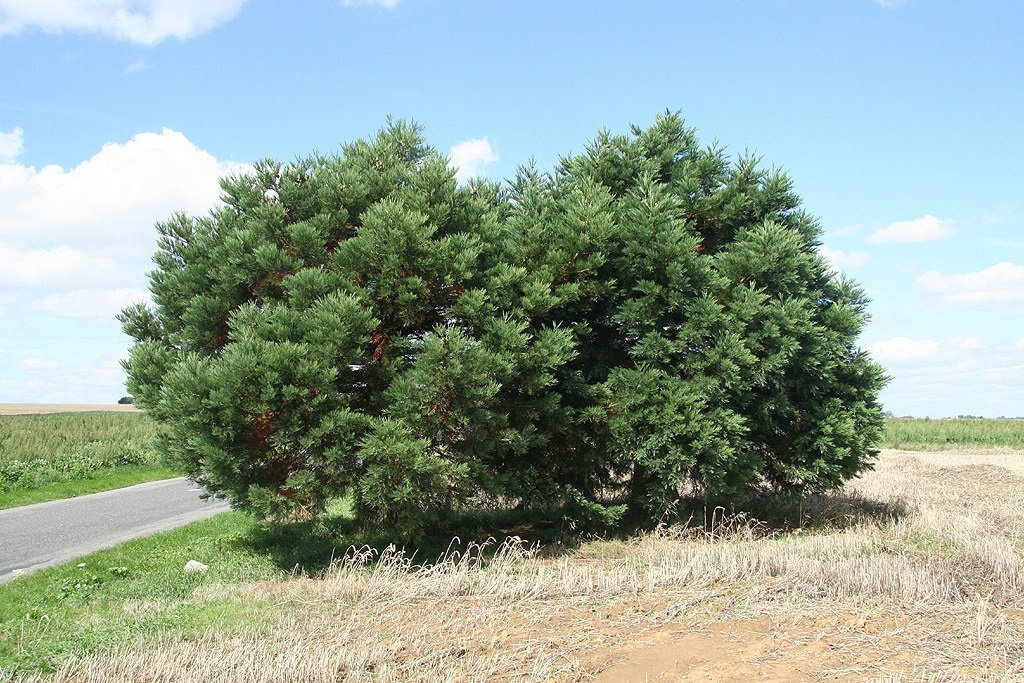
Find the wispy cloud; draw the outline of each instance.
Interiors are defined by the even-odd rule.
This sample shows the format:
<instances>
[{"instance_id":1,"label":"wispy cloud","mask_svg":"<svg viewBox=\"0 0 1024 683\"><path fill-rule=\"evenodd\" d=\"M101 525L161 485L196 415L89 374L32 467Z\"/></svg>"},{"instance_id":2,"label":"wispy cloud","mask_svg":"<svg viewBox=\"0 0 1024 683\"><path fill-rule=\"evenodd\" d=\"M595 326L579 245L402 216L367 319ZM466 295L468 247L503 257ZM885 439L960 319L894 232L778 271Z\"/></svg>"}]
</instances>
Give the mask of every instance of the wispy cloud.
<instances>
[{"instance_id":1,"label":"wispy cloud","mask_svg":"<svg viewBox=\"0 0 1024 683\"><path fill-rule=\"evenodd\" d=\"M48 372L60 369L62 365L57 361L49 360L33 357L26 358L12 364L14 369L32 372Z\"/></svg>"},{"instance_id":2,"label":"wispy cloud","mask_svg":"<svg viewBox=\"0 0 1024 683\"><path fill-rule=\"evenodd\" d=\"M936 295L941 303L956 306L995 306L1024 304L1024 266L1006 262L1001 262L981 271L971 273L944 275L937 271L928 272L918 278L917 283L918 289L926 293Z\"/></svg>"},{"instance_id":3,"label":"wispy cloud","mask_svg":"<svg viewBox=\"0 0 1024 683\"><path fill-rule=\"evenodd\" d=\"M23 149L23 131L20 127L16 127L9 132L0 132L0 163L8 163L14 161L21 153Z\"/></svg>"},{"instance_id":4,"label":"wispy cloud","mask_svg":"<svg viewBox=\"0 0 1024 683\"><path fill-rule=\"evenodd\" d=\"M124 72L129 75L139 73L147 69L148 65L145 59L139 58L126 66Z\"/></svg>"},{"instance_id":5,"label":"wispy cloud","mask_svg":"<svg viewBox=\"0 0 1024 683\"><path fill-rule=\"evenodd\" d=\"M954 221L940 219L932 215L928 215L909 221L895 222L874 232L867 240L872 244L897 243L908 243L934 241L950 237L956 233Z\"/></svg>"},{"instance_id":6,"label":"wispy cloud","mask_svg":"<svg viewBox=\"0 0 1024 683\"><path fill-rule=\"evenodd\" d=\"M870 347L871 355L882 364L911 365L946 364L952 362L973 363L969 355L985 348L985 344L976 338L956 337L946 340L914 339L905 336L901 336L881 341Z\"/></svg>"},{"instance_id":7,"label":"wispy cloud","mask_svg":"<svg viewBox=\"0 0 1024 683\"><path fill-rule=\"evenodd\" d=\"M111 403L124 394L124 372L119 363L125 354L109 354L99 358L90 359L91 364L87 366L55 360L51 358L34 356L21 359L7 367L16 373L14 377L0 379L0 385L3 389L5 400L17 402L26 401L49 403L77 403L102 401Z\"/></svg>"},{"instance_id":8,"label":"wispy cloud","mask_svg":"<svg viewBox=\"0 0 1024 683\"><path fill-rule=\"evenodd\" d=\"M833 249L826 246L820 246L819 251L829 262L835 271L840 271L862 267L866 265L870 262L870 254L866 252L852 252L848 253L838 249Z\"/></svg>"},{"instance_id":9,"label":"wispy cloud","mask_svg":"<svg viewBox=\"0 0 1024 683\"><path fill-rule=\"evenodd\" d=\"M118 312L135 303L149 301L149 290L137 288L118 288L120 289L75 290L52 295L33 304L30 308L67 317L80 318L95 318L113 323Z\"/></svg>"},{"instance_id":10,"label":"wispy cloud","mask_svg":"<svg viewBox=\"0 0 1024 683\"><path fill-rule=\"evenodd\" d=\"M893 381L881 394L883 404L898 414L911 414L918 416L951 416L957 413L968 413L990 417L1023 415L1020 406L1024 405L1024 340L1014 343L998 343L970 337L956 337L949 339L915 339L907 337L896 337L873 344L870 348L873 357L885 366Z\"/></svg>"},{"instance_id":11,"label":"wispy cloud","mask_svg":"<svg viewBox=\"0 0 1024 683\"><path fill-rule=\"evenodd\" d=\"M0 0L0 36L17 34L30 30L41 30L48 33L76 32L101 34L145 45L153 45L168 38L187 39L208 31L234 18L248 0L46 0Z\"/></svg>"},{"instance_id":12,"label":"wispy cloud","mask_svg":"<svg viewBox=\"0 0 1024 683\"><path fill-rule=\"evenodd\" d=\"M483 174L482 169L484 165L498 161L499 157L487 138L468 140L457 144L451 148L449 166L456 169L456 178L461 183Z\"/></svg>"}]
</instances>

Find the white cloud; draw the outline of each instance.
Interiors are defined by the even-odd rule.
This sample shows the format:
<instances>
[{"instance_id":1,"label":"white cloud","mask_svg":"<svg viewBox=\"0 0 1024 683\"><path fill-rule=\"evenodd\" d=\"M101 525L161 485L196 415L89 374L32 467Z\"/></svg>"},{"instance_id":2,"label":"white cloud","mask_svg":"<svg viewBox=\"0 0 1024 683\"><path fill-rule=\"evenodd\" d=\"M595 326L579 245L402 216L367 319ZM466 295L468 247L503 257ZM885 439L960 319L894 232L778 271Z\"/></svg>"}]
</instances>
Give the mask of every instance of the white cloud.
<instances>
[{"instance_id":1,"label":"white cloud","mask_svg":"<svg viewBox=\"0 0 1024 683\"><path fill-rule=\"evenodd\" d=\"M156 221L167 220L177 209L192 214L203 214L219 202L219 177L233 169L194 145L181 133L165 128L161 133L140 133L125 143L108 143L97 154L69 171L55 165L38 169L17 164L0 164L0 242L19 248L49 248L59 245L90 250L106 255L126 254L148 257L155 248L156 235L153 226Z\"/></svg>"},{"instance_id":2,"label":"white cloud","mask_svg":"<svg viewBox=\"0 0 1024 683\"><path fill-rule=\"evenodd\" d=\"M187 39L207 31L234 18L248 0L0 0L0 36L17 34L30 29L39 29L49 33L76 32L98 33L147 45L153 45L168 38Z\"/></svg>"},{"instance_id":3,"label":"white cloud","mask_svg":"<svg viewBox=\"0 0 1024 683\"><path fill-rule=\"evenodd\" d=\"M456 169L456 178L461 183L465 182L471 178L482 175L482 166L497 161L499 157L487 138L469 140L459 143L451 148L449 166Z\"/></svg>"},{"instance_id":4,"label":"white cloud","mask_svg":"<svg viewBox=\"0 0 1024 683\"><path fill-rule=\"evenodd\" d=\"M924 292L937 295L942 303L957 306L979 306L1010 305L1024 302L1024 266L1002 261L980 272L944 276L939 271L931 271L919 277L917 281L918 288Z\"/></svg>"},{"instance_id":5,"label":"white cloud","mask_svg":"<svg viewBox=\"0 0 1024 683\"><path fill-rule=\"evenodd\" d=\"M957 363L971 365L975 362L971 357L974 353L985 349L985 344L976 338L956 337L946 340L917 340L901 336L874 343L869 349L873 358L883 365L921 365Z\"/></svg>"},{"instance_id":6,"label":"white cloud","mask_svg":"<svg viewBox=\"0 0 1024 683\"><path fill-rule=\"evenodd\" d=\"M870 262L870 254L865 252L857 252L847 253L837 249L832 249L826 246L821 246L818 251L826 258L836 271L862 267L866 265Z\"/></svg>"},{"instance_id":7,"label":"white cloud","mask_svg":"<svg viewBox=\"0 0 1024 683\"><path fill-rule=\"evenodd\" d=\"M6 163L14 161L21 153L23 149L23 131L20 127L16 127L8 133L0 132L0 163Z\"/></svg>"},{"instance_id":8,"label":"white cloud","mask_svg":"<svg viewBox=\"0 0 1024 683\"><path fill-rule=\"evenodd\" d=\"M11 365L16 370L22 370L30 372L49 372L61 369L61 364L56 361L42 359L34 358L26 358Z\"/></svg>"},{"instance_id":9,"label":"white cloud","mask_svg":"<svg viewBox=\"0 0 1024 683\"><path fill-rule=\"evenodd\" d=\"M127 304L146 298L146 272L152 268L151 257L156 248L155 222L169 219L175 211L201 216L219 204L221 176L251 170L243 165L222 163L196 146L180 133L165 128L161 133L140 133L127 142L106 144L97 154L69 170L54 165L39 169L14 163L0 164L0 286L0 316L21 318L48 314L65 318L100 319L113 323L113 316Z\"/></svg>"},{"instance_id":10,"label":"white cloud","mask_svg":"<svg viewBox=\"0 0 1024 683\"><path fill-rule=\"evenodd\" d=\"M148 65L145 59L139 58L126 66L124 70L125 74L132 74L139 73L147 69Z\"/></svg>"},{"instance_id":11,"label":"white cloud","mask_svg":"<svg viewBox=\"0 0 1024 683\"><path fill-rule=\"evenodd\" d=\"M149 293L146 289L132 288L87 290L83 289L74 290L52 295L34 303L31 307L35 310L73 318L92 318L113 321L117 313L133 303L149 301Z\"/></svg>"},{"instance_id":12,"label":"white cloud","mask_svg":"<svg viewBox=\"0 0 1024 683\"><path fill-rule=\"evenodd\" d=\"M22 289L44 289L49 290L86 283L101 284L119 276L119 265L110 258L88 254L80 250L62 246L50 249L14 249L0 242L0 286Z\"/></svg>"},{"instance_id":13,"label":"white cloud","mask_svg":"<svg viewBox=\"0 0 1024 683\"><path fill-rule=\"evenodd\" d=\"M959 414L985 415L992 417L1003 415L1019 415L1024 395L1024 366L1010 343L985 341L971 337L955 337L947 339L914 339L907 337L895 337L878 342L869 347L872 357L882 364L893 380L881 393L882 404L897 414L948 416Z\"/></svg>"},{"instance_id":14,"label":"white cloud","mask_svg":"<svg viewBox=\"0 0 1024 683\"><path fill-rule=\"evenodd\" d=\"M0 387L4 387L4 399L13 402L62 403L112 403L125 394L125 373L119 362L125 354L119 353L88 360L88 365L81 363L58 363L48 360L36 358L21 361L29 364L20 370L29 373L30 379L0 378Z\"/></svg>"},{"instance_id":15,"label":"white cloud","mask_svg":"<svg viewBox=\"0 0 1024 683\"><path fill-rule=\"evenodd\" d=\"M874 232L868 239L870 244L923 242L940 240L952 236L956 232L953 220L943 220L931 215L927 215L911 221L896 222Z\"/></svg>"},{"instance_id":16,"label":"white cloud","mask_svg":"<svg viewBox=\"0 0 1024 683\"><path fill-rule=\"evenodd\" d=\"M895 8L906 4L907 0L874 0L877 4L887 9L891 8Z\"/></svg>"},{"instance_id":17,"label":"white cloud","mask_svg":"<svg viewBox=\"0 0 1024 683\"><path fill-rule=\"evenodd\" d=\"M914 340L907 337L896 337L873 344L869 349L874 359L883 364L896 363L912 363L935 360L940 352L940 342L928 340Z\"/></svg>"}]
</instances>

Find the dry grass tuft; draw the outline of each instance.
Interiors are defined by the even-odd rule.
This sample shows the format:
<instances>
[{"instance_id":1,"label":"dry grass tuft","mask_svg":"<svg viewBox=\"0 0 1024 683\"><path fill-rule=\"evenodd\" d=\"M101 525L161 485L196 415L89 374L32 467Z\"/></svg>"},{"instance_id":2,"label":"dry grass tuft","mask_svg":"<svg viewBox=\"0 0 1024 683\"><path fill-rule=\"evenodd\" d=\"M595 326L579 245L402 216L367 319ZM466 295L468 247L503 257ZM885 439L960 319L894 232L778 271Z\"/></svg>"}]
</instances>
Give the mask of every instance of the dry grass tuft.
<instances>
[{"instance_id":1,"label":"dry grass tuft","mask_svg":"<svg viewBox=\"0 0 1024 683\"><path fill-rule=\"evenodd\" d=\"M711 532L669 527L630 542L594 542L569 555L552 559L514 539L497 548L454 549L436 563L419 564L399 550L351 549L322 580L305 578L196 592L193 600L272 598L280 605L276 620L244 634L209 633L196 640L166 640L70 661L52 681L440 681L645 680L752 680L753 672L783 680L871 680L890 683L929 681L1024 681L1024 454L1016 452L970 454L885 452L876 469L839 494L814 501L816 518L832 520L815 528L779 534L747 520L726 520Z\"/></svg>"}]
</instances>

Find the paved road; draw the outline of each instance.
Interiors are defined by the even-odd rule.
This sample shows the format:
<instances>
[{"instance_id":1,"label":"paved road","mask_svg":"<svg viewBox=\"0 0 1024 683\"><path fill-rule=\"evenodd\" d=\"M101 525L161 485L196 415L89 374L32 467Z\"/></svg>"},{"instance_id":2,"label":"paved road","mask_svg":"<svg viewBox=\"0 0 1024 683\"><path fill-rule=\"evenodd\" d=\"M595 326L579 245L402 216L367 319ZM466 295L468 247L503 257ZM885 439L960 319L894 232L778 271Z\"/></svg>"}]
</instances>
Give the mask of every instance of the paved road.
<instances>
[{"instance_id":1,"label":"paved road","mask_svg":"<svg viewBox=\"0 0 1024 683\"><path fill-rule=\"evenodd\" d=\"M227 501L200 500L201 488L183 478L148 483L70 499L43 503L0 511L0 584L11 580L19 570L32 571L68 561L80 556L135 538L178 527L228 509Z\"/></svg>"}]
</instances>

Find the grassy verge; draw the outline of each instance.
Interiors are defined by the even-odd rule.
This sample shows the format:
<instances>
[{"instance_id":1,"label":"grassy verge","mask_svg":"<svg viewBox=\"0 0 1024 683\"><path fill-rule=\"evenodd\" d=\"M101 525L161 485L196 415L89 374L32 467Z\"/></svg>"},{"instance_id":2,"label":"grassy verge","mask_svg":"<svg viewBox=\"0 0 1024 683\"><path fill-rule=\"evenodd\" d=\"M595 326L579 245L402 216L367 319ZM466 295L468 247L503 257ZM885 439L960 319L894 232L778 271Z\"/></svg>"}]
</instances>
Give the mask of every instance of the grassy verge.
<instances>
[{"instance_id":1,"label":"grassy verge","mask_svg":"<svg viewBox=\"0 0 1024 683\"><path fill-rule=\"evenodd\" d=\"M52 671L65 658L128 645L156 637L177 639L195 637L211 629L226 631L268 619L268 603L257 598L245 601L202 597L206 591L220 587L287 575L253 539L256 528L250 516L231 511L175 530L101 551L74 562L15 579L0 586L0 671L9 674ZM192 558L209 566L207 574L185 574L182 567Z\"/></svg>"},{"instance_id":2,"label":"grassy verge","mask_svg":"<svg viewBox=\"0 0 1024 683\"><path fill-rule=\"evenodd\" d=\"M93 472L89 478L50 483L37 488L17 489L0 493L0 510L37 503L63 499L120 488L142 483L181 476L180 472L165 467L142 465L129 465Z\"/></svg>"},{"instance_id":3,"label":"grassy verge","mask_svg":"<svg viewBox=\"0 0 1024 683\"><path fill-rule=\"evenodd\" d=\"M157 429L155 423L143 413L81 412L34 415L0 416L0 509L101 491L176 475L150 446Z\"/></svg>"},{"instance_id":4,"label":"grassy verge","mask_svg":"<svg viewBox=\"0 0 1024 683\"><path fill-rule=\"evenodd\" d=\"M296 522L284 527L263 524L243 512L226 512L179 529L136 540L0 584L0 680L55 671L62 662L87 655L170 640L194 640L209 632L228 634L243 628L248 634L277 623L282 614L275 598L250 594L254 582L285 581L307 576L323 576L353 548L389 547L389 539L373 530L354 527L348 501L337 501L322 520ZM409 556L436 558L450 549L453 534L485 541L487 534L463 527L423 540ZM196 560L210 567L206 574L186 574L183 569L188 560Z\"/></svg>"},{"instance_id":5,"label":"grassy verge","mask_svg":"<svg viewBox=\"0 0 1024 683\"><path fill-rule=\"evenodd\" d=\"M944 450L954 448L973 449L1004 448L1024 450L1024 420L1004 419L942 419L890 418L885 421L885 430L880 447L905 450Z\"/></svg>"}]
</instances>

